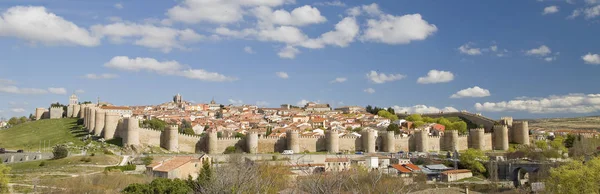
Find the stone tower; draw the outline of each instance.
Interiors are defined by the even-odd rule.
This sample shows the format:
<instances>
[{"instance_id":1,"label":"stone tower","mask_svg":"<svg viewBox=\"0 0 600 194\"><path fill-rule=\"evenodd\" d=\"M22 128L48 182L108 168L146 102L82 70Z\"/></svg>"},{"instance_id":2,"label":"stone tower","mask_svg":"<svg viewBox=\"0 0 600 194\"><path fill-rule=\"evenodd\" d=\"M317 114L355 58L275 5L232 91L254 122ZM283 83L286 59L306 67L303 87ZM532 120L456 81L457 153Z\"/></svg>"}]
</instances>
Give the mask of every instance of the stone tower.
<instances>
[{"instance_id":1,"label":"stone tower","mask_svg":"<svg viewBox=\"0 0 600 194\"><path fill-rule=\"evenodd\" d=\"M416 130L415 133L416 151L421 152L427 152L428 150L429 145L428 142L429 137L428 133L426 129L421 129L423 130Z\"/></svg>"},{"instance_id":2,"label":"stone tower","mask_svg":"<svg viewBox=\"0 0 600 194\"><path fill-rule=\"evenodd\" d=\"M217 154L218 152L218 138L216 130L209 130L208 133L208 137L207 146L208 154Z\"/></svg>"},{"instance_id":3,"label":"stone tower","mask_svg":"<svg viewBox=\"0 0 600 194\"><path fill-rule=\"evenodd\" d=\"M484 128L479 128L475 129L470 129L469 134L470 139L471 137L471 148L475 149L484 150L485 148L485 143L486 143L484 138L485 130Z\"/></svg>"},{"instance_id":4,"label":"stone tower","mask_svg":"<svg viewBox=\"0 0 600 194\"><path fill-rule=\"evenodd\" d=\"M513 126L513 118L511 117L501 117L501 119L500 124L505 125L507 125L509 128Z\"/></svg>"},{"instance_id":5,"label":"stone tower","mask_svg":"<svg viewBox=\"0 0 600 194\"><path fill-rule=\"evenodd\" d=\"M102 109L98 108L95 112L95 120L94 135L97 136L101 136L104 128L105 122L105 111Z\"/></svg>"},{"instance_id":6,"label":"stone tower","mask_svg":"<svg viewBox=\"0 0 600 194\"><path fill-rule=\"evenodd\" d=\"M125 138L123 138L123 145L126 146L137 146L140 144L139 139L139 121L136 117L131 117L127 119L127 129L125 132Z\"/></svg>"},{"instance_id":7,"label":"stone tower","mask_svg":"<svg viewBox=\"0 0 600 194\"><path fill-rule=\"evenodd\" d=\"M89 133L93 133L95 128L96 112L96 107L90 107L90 110L88 126L88 131Z\"/></svg>"},{"instance_id":8,"label":"stone tower","mask_svg":"<svg viewBox=\"0 0 600 194\"><path fill-rule=\"evenodd\" d=\"M299 143L299 132L295 130L290 130L286 131L286 136L287 146L288 150L292 150L294 153L298 153L300 152Z\"/></svg>"},{"instance_id":9,"label":"stone tower","mask_svg":"<svg viewBox=\"0 0 600 194\"><path fill-rule=\"evenodd\" d=\"M178 150L178 136L179 134L177 125L172 125L163 131L165 140L165 146L164 148L172 152L177 152Z\"/></svg>"},{"instance_id":10,"label":"stone tower","mask_svg":"<svg viewBox=\"0 0 600 194\"><path fill-rule=\"evenodd\" d=\"M520 144L529 145L529 136L528 121L515 121L512 126L512 131L513 139L514 143Z\"/></svg>"},{"instance_id":11,"label":"stone tower","mask_svg":"<svg viewBox=\"0 0 600 194\"><path fill-rule=\"evenodd\" d=\"M67 105L67 111L66 118L70 118L73 117L74 110L74 106L76 105Z\"/></svg>"},{"instance_id":12,"label":"stone tower","mask_svg":"<svg viewBox=\"0 0 600 194\"><path fill-rule=\"evenodd\" d=\"M173 102L179 104L183 103L182 102L182 97L179 93L173 97Z\"/></svg>"},{"instance_id":13,"label":"stone tower","mask_svg":"<svg viewBox=\"0 0 600 194\"><path fill-rule=\"evenodd\" d=\"M253 131L247 134L246 139L247 152L251 154L254 154L258 152L258 133Z\"/></svg>"},{"instance_id":14,"label":"stone tower","mask_svg":"<svg viewBox=\"0 0 600 194\"><path fill-rule=\"evenodd\" d=\"M78 103L78 97L73 93L69 98L69 105L77 105Z\"/></svg>"},{"instance_id":15,"label":"stone tower","mask_svg":"<svg viewBox=\"0 0 600 194\"><path fill-rule=\"evenodd\" d=\"M35 113L36 120L38 120L42 119L43 115L46 110L45 108L36 108Z\"/></svg>"},{"instance_id":16,"label":"stone tower","mask_svg":"<svg viewBox=\"0 0 600 194\"><path fill-rule=\"evenodd\" d=\"M509 149L508 130L508 126L506 125L495 125L493 128L494 132L493 133L495 142L494 143L494 149L497 150L507 150Z\"/></svg>"},{"instance_id":17,"label":"stone tower","mask_svg":"<svg viewBox=\"0 0 600 194\"><path fill-rule=\"evenodd\" d=\"M362 138L363 148L366 153L376 153L376 131L372 129L366 129L368 130L364 130L362 135L361 138Z\"/></svg>"},{"instance_id":18,"label":"stone tower","mask_svg":"<svg viewBox=\"0 0 600 194\"><path fill-rule=\"evenodd\" d=\"M327 149L329 153L338 153L339 151L339 134L337 130L328 130L326 131Z\"/></svg>"},{"instance_id":19,"label":"stone tower","mask_svg":"<svg viewBox=\"0 0 600 194\"><path fill-rule=\"evenodd\" d=\"M81 108L80 110L80 105L76 104L77 105L73 105L73 112L72 117L77 118L81 117L80 116L80 114Z\"/></svg>"},{"instance_id":20,"label":"stone tower","mask_svg":"<svg viewBox=\"0 0 600 194\"><path fill-rule=\"evenodd\" d=\"M386 152L391 153L395 152L395 132L393 131L385 131L387 132L383 132L384 136L384 144L383 151Z\"/></svg>"},{"instance_id":21,"label":"stone tower","mask_svg":"<svg viewBox=\"0 0 600 194\"><path fill-rule=\"evenodd\" d=\"M86 105L84 104L79 104L81 105L77 105L79 106L80 114L78 115L80 119L84 119L84 113Z\"/></svg>"},{"instance_id":22,"label":"stone tower","mask_svg":"<svg viewBox=\"0 0 600 194\"><path fill-rule=\"evenodd\" d=\"M115 112L106 112L105 115L105 123L104 127L103 138L106 140L114 139L116 131L119 121L120 117L119 113Z\"/></svg>"},{"instance_id":23,"label":"stone tower","mask_svg":"<svg viewBox=\"0 0 600 194\"><path fill-rule=\"evenodd\" d=\"M446 145L446 151L450 151L452 152L458 150L458 131L456 130L447 130L445 134L444 133L444 138Z\"/></svg>"}]
</instances>

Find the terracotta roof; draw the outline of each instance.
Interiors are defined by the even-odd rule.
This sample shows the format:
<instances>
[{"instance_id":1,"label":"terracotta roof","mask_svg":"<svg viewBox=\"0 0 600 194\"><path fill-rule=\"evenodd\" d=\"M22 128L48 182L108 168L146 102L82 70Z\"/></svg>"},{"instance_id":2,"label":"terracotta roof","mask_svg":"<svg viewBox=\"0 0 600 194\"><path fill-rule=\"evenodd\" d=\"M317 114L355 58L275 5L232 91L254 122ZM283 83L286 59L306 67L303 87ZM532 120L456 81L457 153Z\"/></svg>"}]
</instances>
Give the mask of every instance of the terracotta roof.
<instances>
[{"instance_id":1,"label":"terracotta roof","mask_svg":"<svg viewBox=\"0 0 600 194\"><path fill-rule=\"evenodd\" d=\"M419 167L413 164L405 164L405 166L413 170L421 170Z\"/></svg>"},{"instance_id":2,"label":"terracotta roof","mask_svg":"<svg viewBox=\"0 0 600 194\"><path fill-rule=\"evenodd\" d=\"M347 158L327 158L326 157L325 162L347 162L350 160Z\"/></svg>"},{"instance_id":3,"label":"terracotta roof","mask_svg":"<svg viewBox=\"0 0 600 194\"><path fill-rule=\"evenodd\" d=\"M441 173L444 174L454 174L463 173L467 173L471 172L471 170L465 169L459 169L455 170L448 170Z\"/></svg>"},{"instance_id":4,"label":"terracotta roof","mask_svg":"<svg viewBox=\"0 0 600 194\"><path fill-rule=\"evenodd\" d=\"M163 162L161 166L160 164L157 168L153 169L153 171L165 172L169 172L187 163L191 162L196 159L195 157L187 156L177 156L173 158Z\"/></svg>"},{"instance_id":5,"label":"terracotta roof","mask_svg":"<svg viewBox=\"0 0 600 194\"><path fill-rule=\"evenodd\" d=\"M412 171L399 164L395 164L391 165L393 168L403 173L408 173L412 172Z\"/></svg>"}]
</instances>

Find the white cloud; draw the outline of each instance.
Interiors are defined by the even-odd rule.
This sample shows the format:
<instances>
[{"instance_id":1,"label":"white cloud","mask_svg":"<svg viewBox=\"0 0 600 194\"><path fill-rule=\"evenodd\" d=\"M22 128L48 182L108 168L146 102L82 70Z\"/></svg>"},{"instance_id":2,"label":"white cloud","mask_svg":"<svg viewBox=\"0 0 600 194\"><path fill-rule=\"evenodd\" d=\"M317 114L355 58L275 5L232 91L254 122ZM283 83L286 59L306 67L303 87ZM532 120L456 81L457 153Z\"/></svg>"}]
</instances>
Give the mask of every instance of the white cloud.
<instances>
[{"instance_id":1,"label":"white cloud","mask_svg":"<svg viewBox=\"0 0 600 194\"><path fill-rule=\"evenodd\" d=\"M78 94L85 93L85 91L81 89L77 89L79 90L75 90L75 93L80 93Z\"/></svg>"},{"instance_id":2,"label":"white cloud","mask_svg":"<svg viewBox=\"0 0 600 194\"><path fill-rule=\"evenodd\" d=\"M305 41L300 45L307 48L322 48L326 45L333 45L341 47L347 47L350 43L354 42L355 38L358 36L360 28L355 18L351 17L347 17L338 22L335 26L335 30L327 32L323 34L318 38Z\"/></svg>"},{"instance_id":3,"label":"white cloud","mask_svg":"<svg viewBox=\"0 0 600 194\"><path fill-rule=\"evenodd\" d=\"M553 57L544 57L544 60L548 62L550 62L555 60L558 58L555 56L551 56Z\"/></svg>"},{"instance_id":4,"label":"white cloud","mask_svg":"<svg viewBox=\"0 0 600 194\"><path fill-rule=\"evenodd\" d=\"M257 35L258 35L258 39L262 41L272 41L285 43L292 44L298 44L308 39L308 37L299 29L295 27L289 26L282 26L272 29L267 29L259 31Z\"/></svg>"},{"instance_id":5,"label":"white cloud","mask_svg":"<svg viewBox=\"0 0 600 194\"><path fill-rule=\"evenodd\" d=\"M229 103L235 105L243 105L243 101L241 100L228 99Z\"/></svg>"},{"instance_id":6,"label":"white cloud","mask_svg":"<svg viewBox=\"0 0 600 194\"><path fill-rule=\"evenodd\" d=\"M280 78L284 79L288 79L289 77L289 75L285 72L276 72L276 75Z\"/></svg>"},{"instance_id":7,"label":"white cloud","mask_svg":"<svg viewBox=\"0 0 600 194\"><path fill-rule=\"evenodd\" d=\"M0 92L16 94L46 94L48 91L44 89L32 88L21 88L14 86L6 86L0 85Z\"/></svg>"},{"instance_id":8,"label":"white cloud","mask_svg":"<svg viewBox=\"0 0 600 194\"><path fill-rule=\"evenodd\" d=\"M600 5L596 5L596 6L585 8L578 9L574 10L570 16L567 18L571 19L575 18L583 14L585 19L592 19L598 16L600 16Z\"/></svg>"},{"instance_id":9,"label":"white cloud","mask_svg":"<svg viewBox=\"0 0 600 194\"><path fill-rule=\"evenodd\" d=\"M353 16L359 16L361 13L361 7L354 7L347 9L346 12L348 15Z\"/></svg>"},{"instance_id":10,"label":"white cloud","mask_svg":"<svg viewBox=\"0 0 600 194\"><path fill-rule=\"evenodd\" d=\"M115 74L110 74L106 73L104 74L87 74L83 76L84 78L91 79L111 79L116 78L119 76Z\"/></svg>"},{"instance_id":11,"label":"white cloud","mask_svg":"<svg viewBox=\"0 0 600 194\"><path fill-rule=\"evenodd\" d=\"M313 5L320 6L328 6L345 7L346 5L346 4L338 0L334 0L336 1L319 2L314 3Z\"/></svg>"},{"instance_id":12,"label":"white cloud","mask_svg":"<svg viewBox=\"0 0 600 194\"><path fill-rule=\"evenodd\" d=\"M130 58L126 56L115 56L108 62L103 65L106 67L128 71L145 71L154 72L159 74L168 75L181 76L192 79L196 79L204 81L221 82L230 81L234 81L238 78L226 76L218 73L213 72L209 72L205 70L201 69L195 69L187 68L180 64L176 61L166 61L160 62L155 59L151 58Z\"/></svg>"},{"instance_id":13,"label":"white cloud","mask_svg":"<svg viewBox=\"0 0 600 194\"><path fill-rule=\"evenodd\" d=\"M257 101L256 104L258 107L265 107L269 106L270 103L269 103L265 101Z\"/></svg>"},{"instance_id":14,"label":"white cloud","mask_svg":"<svg viewBox=\"0 0 600 194\"><path fill-rule=\"evenodd\" d=\"M457 49L461 52L459 53L470 55L480 55L482 53L480 48L473 48L471 47L472 43L469 43L462 45Z\"/></svg>"},{"instance_id":15,"label":"white cloud","mask_svg":"<svg viewBox=\"0 0 600 194\"><path fill-rule=\"evenodd\" d=\"M170 52L173 48L185 50L186 48L185 44L197 42L205 38L203 35L198 34L194 31L190 29L181 30L168 27L156 26L153 24L138 24L126 22L120 22L107 25L95 25L91 27L92 31L96 34L103 37L108 37L112 42L117 44L127 42L132 42L136 45L160 50L166 53Z\"/></svg>"},{"instance_id":16,"label":"white cloud","mask_svg":"<svg viewBox=\"0 0 600 194\"><path fill-rule=\"evenodd\" d=\"M448 112L458 112L457 108L451 107L446 107L442 109L437 108L432 106L421 105L417 105L410 107L403 107L396 105L392 107L396 113L405 113L412 114L416 113L418 114L431 113Z\"/></svg>"},{"instance_id":17,"label":"white cloud","mask_svg":"<svg viewBox=\"0 0 600 194\"><path fill-rule=\"evenodd\" d=\"M526 54L529 55L545 56L552 53L551 49L545 45L543 45L538 48L536 48L526 51Z\"/></svg>"},{"instance_id":18,"label":"white cloud","mask_svg":"<svg viewBox=\"0 0 600 194\"><path fill-rule=\"evenodd\" d=\"M468 88L461 90L450 96L450 98L463 98L472 97L470 98L485 97L490 96L490 94L489 90L481 88L477 86L469 88Z\"/></svg>"},{"instance_id":19,"label":"white cloud","mask_svg":"<svg viewBox=\"0 0 600 194\"><path fill-rule=\"evenodd\" d=\"M325 17L321 15L320 11L316 8L308 5L304 5L304 6L293 9L291 12L281 9L273 11L270 7L264 6L258 7L252 10L253 13L263 25L270 26L274 24L276 25L297 26L305 26L305 25L322 23L328 21Z\"/></svg>"},{"instance_id":20,"label":"white cloud","mask_svg":"<svg viewBox=\"0 0 600 194\"><path fill-rule=\"evenodd\" d=\"M26 111L25 109L21 108L12 108L11 111L15 113L22 113Z\"/></svg>"},{"instance_id":21,"label":"white cloud","mask_svg":"<svg viewBox=\"0 0 600 194\"><path fill-rule=\"evenodd\" d=\"M300 53L300 51L294 47L289 45L285 47L278 52L279 57L289 59L294 59L296 55Z\"/></svg>"},{"instance_id":22,"label":"white cloud","mask_svg":"<svg viewBox=\"0 0 600 194\"><path fill-rule=\"evenodd\" d=\"M0 18L0 36L14 37L34 43L42 43L48 45L77 45L91 47L100 45L100 38L90 35L90 32L84 28L79 27L73 23L61 17L47 11L45 7L23 6L16 6L8 9L4 12Z\"/></svg>"},{"instance_id":23,"label":"white cloud","mask_svg":"<svg viewBox=\"0 0 600 194\"><path fill-rule=\"evenodd\" d=\"M251 48L253 47L247 46L244 47L244 52L251 54L254 54L256 52Z\"/></svg>"},{"instance_id":24,"label":"white cloud","mask_svg":"<svg viewBox=\"0 0 600 194\"><path fill-rule=\"evenodd\" d=\"M0 77L0 85L2 84L11 85L16 84L16 82L12 80L6 79L1 79Z\"/></svg>"},{"instance_id":25,"label":"white cloud","mask_svg":"<svg viewBox=\"0 0 600 194\"><path fill-rule=\"evenodd\" d=\"M427 84L444 83L452 81L454 78L454 76L452 72L446 71L441 71L433 69L428 72L427 76L418 78L417 83L423 84Z\"/></svg>"},{"instance_id":26,"label":"white cloud","mask_svg":"<svg viewBox=\"0 0 600 194\"><path fill-rule=\"evenodd\" d=\"M375 83L380 84L393 81L400 80L406 77L405 75L399 74L389 74L387 75L383 73L378 73L375 71L370 71L370 72L366 74L367 78L372 82Z\"/></svg>"},{"instance_id":27,"label":"white cloud","mask_svg":"<svg viewBox=\"0 0 600 194\"><path fill-rule=\"evenodd\" d=\"M346 79L348 78L343 77L340 77L336 78L329 83L342 83L348 80Z\"/></svg>"},{"instance_id":28,"label":"white cloud","mask_svg":"<svg viewBox=\"0 0 600 194\"><path fill-rule=\"evenodd\" d=\"M67 93L67 90L64 88L48 88L48 90L50 93L63 95Z\"/></svg>"},{"instance_id":29,"label":"white cloud","mask_svg":"<svg viewBox=\"0 0 600 194\"><path fill-rule=\"evenodd\" d=\"M124 7L122 3L116 3L115 5L114 3L114 7L117 9L123 9Z\"/></svg>"},{"instance_id":30,"label":"white cloud","mask_svg":"<svg viewBox=\"0 0 600 194\"><path fill-rule=\"evenodd\" d=\"M600 0L585 0L586 4L592 5L595 4L599 4L600 2Z\"/></svg>"},{"instance_id":31,"label":"white cloud","mask_svg":"<svg viewBox=\"0 0 600 194\"><path fill-rule=\"evenodd\" d=\"M387 14L379 16L379 19L369 19L367 22L367 28L361 38L361 40L368 41L390 44L408 44L412 41L423 40L430 36L438 30L436 26L425 21L420 14L411 14L400 16L396 16Z\"/></svg>"},{"instance_id":32,"label":"white cloud","mask_svg":"<svg viewBox=\"0 0 600 194\"><path fill-rule=\"evenodd\" d=\"M367 93L372 94L376 92L375 89L371 88L366 88L368 89L362 90Z\"/></svg>"},{"instance_id":33,"label":"white cloud","mask_svg":"<svg viewBox=\"0 0 600 194\"><path fill-rule=\"evenodd\" d=\"M181 3L172 8L169 9L166 14L170 20L192 24L203 22L206 22L220 24L234 23L242 20L245 12L245 8L248 8L260 6L264 6L273 7L280 6L287 3L292 3L295 1L289 0L230 0L226 1L216 0L183 0Z\"/></svg>"},{"instance_id":34,"label":"white cloud","mask_svg":"<svg viewBox=\"0 0 600 194\"><path fill-rule=\"evenodd\" d=\"M593 54L589 53L583 56L582 57L582 58L586 64L600 65L600 55L598 54Z\"/></svg>"},{"instance_id":35,"label":"white cloud","mask_svg":"<svg viewBox=\"0 0 600 194\"><path fill-rule=\"evenodd\" d=\"M495 102L476 103L475 106L476 110L480 111L495 112L512 112L517 111L540 114L541 113L592 113L600 111L600 94L570 94L561 96L554 95L542 98L524 98L507 101Z\"/></svg>"},{"instance_id":36,"label":"white cloud","mask_svg":"<svg viewBox=\"0 0 600 194\"><path fill-rule=\"evenodd\" d=\"M554 6L556 5L553 6L549 6L544 8L542 15L553 14L553 13L557 13L559 10L558 6Z\"/></svg>"}]
</instances>

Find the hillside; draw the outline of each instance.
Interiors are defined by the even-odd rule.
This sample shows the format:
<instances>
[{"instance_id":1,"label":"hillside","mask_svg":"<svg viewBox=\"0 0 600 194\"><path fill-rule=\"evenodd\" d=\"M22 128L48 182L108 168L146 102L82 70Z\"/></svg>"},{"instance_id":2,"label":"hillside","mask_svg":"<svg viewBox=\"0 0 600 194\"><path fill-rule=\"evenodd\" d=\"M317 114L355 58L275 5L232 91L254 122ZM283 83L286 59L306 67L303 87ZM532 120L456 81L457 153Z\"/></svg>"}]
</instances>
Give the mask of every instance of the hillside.
<instances>
[{"instance_id":1,"label":"hillside","mask_svg":"<svg viewBox=\"0 0 600 194\"><path fill-rule=\"evenodd\" d=\"M15 126L11 128L3 130L0 130L0 147L12 150L22 149L26 151L37 151L44 141L51 146L45 146L50 148L54 145L63 143L72 142L76 145L83 145L83 142L79 139L86 134L84 131L74 131L70 130L77 126L77 119L73 118L64 118L62 119L49 119L30 122Z\"/></svg>"},{"instance_id":2,"label":"hillside","mask_svg":"<svg viewBox=\"0 0 600 194\"><path fill-rule=\"evenodd\" d=\"M529 126L531 129L540 128L555 130L560 129L583 130L600 130L600 116L593 116L589 117L565 118L536 119L529 120Z\"/></svg>"}]
</instances>

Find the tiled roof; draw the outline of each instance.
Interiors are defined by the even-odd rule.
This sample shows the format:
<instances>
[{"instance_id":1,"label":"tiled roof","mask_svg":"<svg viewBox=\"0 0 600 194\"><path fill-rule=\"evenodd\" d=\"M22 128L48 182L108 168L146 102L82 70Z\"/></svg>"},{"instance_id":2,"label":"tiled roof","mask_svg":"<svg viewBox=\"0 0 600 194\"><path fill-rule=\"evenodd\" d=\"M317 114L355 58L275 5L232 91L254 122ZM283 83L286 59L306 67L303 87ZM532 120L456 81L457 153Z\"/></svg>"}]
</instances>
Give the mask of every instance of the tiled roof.
<instances>
[{"instance_id":1,"label":"tiled roof","mask_svg":"<svg viewBox=\"0 0 600 194\"><path fill-rule=\"evenodd\" d=\"M465 169L458 169L456 170L448 170L441 173L444 174L452 174L467 173L471 172L471 170Z\"/></svg>"},{"instance_id":2,"label":"tiled roof","mask_svg":"<svg viewBox=\"0 0 600 194\"><path fill-rule=\"evenodd\" d=\"M419 167L413 164L405 164L405 166L411 169L416 171L421 170Z\"/></svg>"},{"instance_id":3,"label":"tiled roof","mask_svg":"<svg viewBox=\"0 0 600 194\"><path fill-rule=\"evenodd\" d=\"M408 173L412 172L412 171L399 164L395 164L391 165L393 168L403 173Z\"/></svg>"},{"instance_id":4,"label":"tiled roof","mask_svg":"<svg viewBox=\"0 0 600 194\"><path fill-rule=\"evenodd\" d=\"M125 107L113 106L103 106L100 108L107 110L132 110L128 107Z\"/></svg>"},{"instance_id":5,"label":"tiled roof","mask_svg":"<svg viewBox=\"0 0 600 194\"><path fill-rule=\"evenodd\" d=\"M187 163L191 162L196 159L195 157L187 156L177 156L173 158L166 161L162 162L162 165L160 165L154 169L152 170L154 171L165 172L169 172Z\"/></svg>"}]
</instances>

